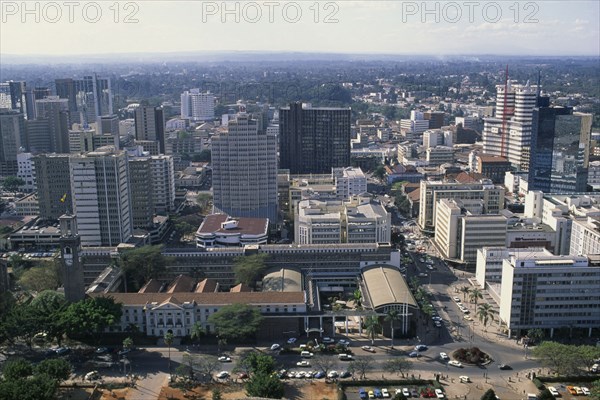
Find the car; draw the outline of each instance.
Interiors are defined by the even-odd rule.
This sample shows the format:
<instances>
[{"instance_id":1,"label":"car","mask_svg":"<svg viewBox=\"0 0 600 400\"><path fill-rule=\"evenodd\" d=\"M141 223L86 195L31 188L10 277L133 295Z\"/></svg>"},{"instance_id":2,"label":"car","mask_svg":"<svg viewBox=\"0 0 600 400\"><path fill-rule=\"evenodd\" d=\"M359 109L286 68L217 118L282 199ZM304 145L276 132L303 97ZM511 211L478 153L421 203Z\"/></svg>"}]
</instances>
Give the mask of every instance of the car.
<instances>
[{"instance_id":1,"label":"car","mask_svg":"<svg viewBox=\"0 0 600 400\"><path fill-rule=\"evenodd\" d=\"M322 342L326 344L330 344L335 343L335 340L329 337L324 337L322 340Z\"/></svg>"},{"instance_id":2,"label":"car","mask_svg":"<svg viewBox=\"0 0 600 400\"><path fill-rule=\"evenodd\" d=\"M123 349L121 350L117 353L119 356L123 356L128 354L133 350L128 348L127 349Z\"/></svg>"},{"instance_id":3,"label":"car","mask_svg":"<svg viewBox=\"0 0 600 400\"><path fill-rule=\"evenodd\" d=\"M375 397L378 398L382 398L383 396L383 395L380 389L379 388L375 388L374 391Z\"/></svg>"},{"instance_id":4,"label":"car","mask_svg":"<svg viewBox=\"0 0 600 400\"><path fill-rule=\"evenodd\" d=\"M368 390L368 397L369 399L373 399L375 398L374 391L370 390L369 392Z\"/></svg>"},{"instance_id":5,"label":"car","mask_svg":"<svg viewBox=\"0 0 600 400\"><path fill-rule=\"evenodd\" d=\"M577 395L577 392L573 386L567 386L566 388L569 393L573 395Z\"/></svg>"},{"instance_id":6,"label":"car","mask_svg":"<svg viewBox=\"0 0 600 400\"><path fill-rule=\"evenodd\" d=\"M461 303L461 299L458 297L453 297L452 299L457 303Z\"/></svg>"},{"instance_id":7,"label":"car","mask_svg":"<svg viewBox=\"0 0 600 400\"><path fill-rule=\"evenodd\" d=\"M449 358L450 357L446 354L448 353L443 352L442 351L439 355L442 360L448 360Z\"/></svg>"},{"instance_id":8,"label":"car","mask_svg":"<svg viewBox=\"0 0 600 400\"><path fill-rule=\"evenodd\" d=\"M428 277L428 274L426 273L419 273L418 276L421 277Z\"/></svg>"},{"instance_id":9,"label":"car","mask_svg":"<svg viewBox=\"0 0 600 400\"><path fill-rule=\"evenodd\" d=\"M408 388L402 388L402 393L405 397L409 397L411 396L410 392Z\"/></svg>"},{"instance_id":10,"label":"car","mask_svg":"<svg viewBox=\"0 0 600 400\"><path fill-rule=\"evenodd\" d=\"M305 350L307 347L307 345L305 344L300 344L299 347L300 350Z\"/></svg>"},{"instance_id":11,"label":"car","mask_svg":"<svg viewBox=\"0 0 600 400\"><path fill-rule=\"evenodd\" d=\"M547 388L550 393L554 396L556 397L560 397L560 394L556 388L552 386L548 386Z\"/></svg>"},{"instance_id":12,"label":"car","mask_svg":"<svg viewBox=\"0 0 600 400\"><path fill-rule=\"evenodd\" d=\"M420 345L416 345L414 349L417 351L424 351L428 350L428 346L423 344L418 344Z\"/></svg>"},{"instance_id":13,"label":"car","mask_svg":"<svg viewBox=\"0 0 600 400\"><path fill-rule=\"evenodd\" d=\"M502 370L510 370L513 368L509 365L505 364L502 364L498 365L498 368Z\"/></svg>"},{"instance_id":14,"label":"car","mask_svg":"<svg viewBox=\"0 0 600 400\"><path fill-rule=\"evenodd\" d=\"M583 395L588 396L591 394L591 390L590 392L589 388L585 387L581 387L581 392L582 390Z\"/></svg>"},{"instance_id":15,"label":"car","mask_svg":"<svg viewBox=\"0 0 600 400\"><path fill-rule=\"evenodd\" d=\"M243 372L239 373L238 373L237 377L239 378L237 379L248 379L248 377L249 377L247 373Z\"/></svg>"},{"instance_id":16,"label":"car","mask_svg":"<svg viewBox=\"0 0 600 400\"><path fill-rule=\"evenodd\" d=\"M328 378L336 378L340 375L339 374L337 371L333 370L331 371L329 371L329 373L327 375Z\"/></svg>"},{"instance_id":17,"label":"car","mask_svg":"<svg viewBox=\"0 0 600 400\"><path fill-rule=\"evenodd\" d=\"M95 351L96 354L103 354L109 351L110 350L106 347L98 347Z\"/></svg>"},{"instance_id":18,"label":"car","mask_svg":"<svg viewBox=\"0 0 600 400\"><path fill-rule=\"evenodd\" d=\"M463 318L468 321L473 321L473 318L466 314L465 314ZM468 313L468 310L467 311Z\"/></svg>"},{"instance_id":19,"label":"car","mask_svg":"<svg viewBox=\"0 0 600 400\"><path fill-rule=\"evenodd\" d=\"M470 378L467 376L460 376L459 379L461 383L468 383L470 382Z\"/></svg>"},{"instance_id":20,"label":"car","mask_svg":"<svg viewBox=\"0 0 600 400\"><path fill-rule=\"evenodd\" d=\"M231 358L228 356L224 356L226 355L218 357L218 361L223 362L231 362Z\"/></svg>"},{"instance_id":21,"label":"car","mask_svg":"<svg viewBox=\"0 0 600 400\"><path fill-rule=\"evenodd\" d=\"M425 263L425 259L423 258L419 258L419 262L424 263Z\"/></svg>"},{"instance_id":22,"label":"car","mask_svg":"<svg viewBox=\"0 0 600 400\"><path fill-rule=\"evenodd\" d=\"M368 352L375 353L375 349L373 347L369 346L362 346L361 349Z\"/></svg>"},{"instance_id":23,"label":"car","mask_svg":"<svg viewBox=\"0 0 600 400\"><path fill-rule=\"evenodd\" d=\"M301 351L300 356L303 358L311 358L315 355L314 354L308 351Z\"/></svg>"},{"instance_id":24,"label":"car","mask_svg":"<svg viewBox=\"0 0 600 400\"><path fill-rule=\"evenodd\" d=\"M313 377L317 379L320 379L325 377L326 376L325 372L321 370L322 371L317 371L314 375Z\"/></svg>"},{"instance_id":25,"label":"car","mask_svg":"<svg viewBox=\"0 0 600 400\"><path fill-rule=\"evenodd\" d=\"M439 321L435 321L434 324L435 327L440 328L442 327L442 323Z\"/></svg>"},{"instance_id":26,"label":"car","mask_svg":"<svg viewBox=\"0 0 600 400\"><path fill-rule=\"evenodd\" d=\"M433 316L432 319L434 321L442 321L443 319L439 316Z\"/></svg>"},{"instance_id":27,"label":"car","mask_svg":"<svg viewBox=\"0 0 600 400\"><path fill-rule=\"evenodd\" d=\"M223 371L219 372L216 376L216 378L220 379L224 379L228 377L229 377L229 373L226 371Z\"/></svg>"},{"instance_id":28,"label":"car","mask_svg":"<svg viewBox=\"0 0 600 400\"><path fill-rule=\"evenodd\" d=\"M411 391L412 398L413 397L417 398L419 397L419 393L416 388L412 388Z\"/></svg>"},{"instance_id":29,"label":"car","mask_svg":"<svg viewBox=\"0 0 600 400\"><path fill-rule=\"evenodd\" d=\"M270 350L274 351L279 350L281 346L278 344L272 344L270 348Z\"/></svg>"},{"instance_id":30,"label":"car","mask_svg":"<svg viewBox=\"0 0 600 400\"><path fill-rule=\"evenodd\" d=\"M339 360L346 361L352 361L354 359L351 354L339 354L338 357Z\"/></svg>"},{"instance_id":31,"label":"car","mask_svg":"<svg viewBox=\"0 0 600 400\"><path fill-rule=\"evenodd\" d=\"M100 373L99 375L98 371L90 371L92 372L88 372L84 377L85 380L90 381L100 379Z\"/></svg>"},{"instance_id":32,"label":"car","mask_svg":"<svg viewBox=\"0 0 600 400\"><path fill-rule=\"evenodd\" d=\"M368 398L368 394L367 393L364 389L365 388L359 388L358 392L361 400L366 400Z\"/></svg>"},{"instance_id":33,"label":"car","mask_svg":"<svg viewBox=\"0 0 600 400\"><path fill-rule=\"evenodd\" d=\"M460 368L462 368L462 364L458 361L454 360L450 360L449 362L448 360L448 365L454 366Z\"/></svg>"},{"instance_id":34,"label":"car","mask_svg":"<svg viewBox=\"0 0 600 400\"><path fill-rule=\"evenodd\" d=\"M444 392L440 389L435 389L435 394L438 399L444 399L445 397Z\"/></svg>"},{"instance_id":35,"label":"car","mask_svg":"<svg viewBox=\"0 0 600 400\"><path fill-rule=\"evenodd\" d=\"M302 360L304 361L300 361L295 364L299 367L310 367L310 362L306 360Z\"/></svg>"},{"instance_id":36,"label":"car","mask_svg":"<svg viewBox=\"0 0 600 400\"><path fill-rule=\"evenodd\" d=\"M600 364L596 363L597 364L592 365L591 370L590 368L591 372L596 373L600 371Z\"/></svg>"},{"instance_id":37,"label":"car","mask_svg":"<svg viewBox=\"0 0 600 400\"><path fill-rule=\"evenodd\" d=\"M412 358L420 357L420 355L417 351L413 351L409 353L408 356Z\"/></svg>"},{"instance_id":38,"label":"car","mask_svg":"<svg viewBox=\"0 0 600 400\"><path fill-rule=\"evenodd\" d=\"M580 387L576 386L574 386L574 390L575 390L577 395L579 395L583 394L583 393Z\"/></svg>"},{"instance_id":39,"label":"car","mask_svg":"<svg viewBox=\"0 0 600 400\"><path fill-rule=\"evenodd\" d=\"M340 374L340 378L350 378L352 375L353 374L349 371L344 371Z\"/></svg>"},{"instance_id":40,"label":"car","mask_svg":"<svg viewBox=\"0 0 600 400\"><path fill-rule=\"evenodd\" d=\"M385 398L389 398L390 396L390 394L388 390L386 389L388 388L382 388L381 391L382 397Z\"/></svg>"},{"instance_id":41,"label":"car","mask_svg":"<svg viewBox=\"0 0 600 400\"><path fill-rule=\"evenodd\" d=\"M461 311L465 314L469 314L470 312L467 308L463 308Z\"/></svg>"},{"instance_id":42,"label":"car","mask_svg":"<svg viewBox=\"0 0 600 400\"><path fill-rule=\"evenodd\" d=\"M287 342L289 344L294 344L297 340L297 338L293 337L292 337L288 339Z\"/></svg>"},{"instance_id":43,"label":"car","mask_svg":"<svg viewBox=\"0 0 600 400\"><path fill-rule=\"evenodd\" d=\"M54 350L56 354L60 356L63 355L64 355L70 352L70 348L68 347L59 347Z\"/></svg>"},{"instance_id":44,"label":"car","mask_svg":"<svg viewBox=\"0 0 600 400\"><path fill-rule=\"evenodd\" d=\"M338 344L345 346L349 346L350 345L350 341L344 339L340 339L338 342Z\"/></svg>"}]
</instances>

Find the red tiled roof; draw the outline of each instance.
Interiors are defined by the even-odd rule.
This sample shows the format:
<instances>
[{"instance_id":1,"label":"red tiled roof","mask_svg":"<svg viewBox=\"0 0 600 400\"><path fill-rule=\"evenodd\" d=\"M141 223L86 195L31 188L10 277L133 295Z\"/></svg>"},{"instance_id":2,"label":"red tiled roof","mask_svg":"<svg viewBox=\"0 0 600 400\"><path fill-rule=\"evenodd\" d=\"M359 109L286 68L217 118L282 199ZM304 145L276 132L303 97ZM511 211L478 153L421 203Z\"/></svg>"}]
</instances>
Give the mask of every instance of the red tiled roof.
<instances>
[{"instance_id":1,"label":"red tiled roof","mask_svg":"<svg viewBox=\"0 0 600 400\"><path fill-rule=\"evenodd\" d=\"M230 292L251 292L251 288L248 286L242 283L239 284L235 286L230 289Z\"/></svg>"},{"instance_id":2,"label":"red tiled roof","mask_svg":"<svg viewBox=\"0 0 600 400\"><path fill-rule=\"evenodd\" d=\"M209 293L214 292L217 290L218 284L216 280L207 278L200 282L199 282L195 290L196 293Z\"/></svg>"},{"instance_id":3,"label":"red tiled roof","mask_svg":"<svg viewBox=\"0 0 600 400\"><path fill-rule=\"evenodd\" d=\"M137 292L140 293L158 293L161 287L162 287L162 283L159 281L155 279L151 279Z\"/></svg>"},{"instance_id":4,"label":"red tiled roof","mask_svg":"<svg viewBox=\"0 0 600 400\"><path fill-rule=\"evenodd\" d=\"M171 283L165 293L191 292L196 284L196 280L186 275L180 275Z\"/></svg>"}]
</instances>

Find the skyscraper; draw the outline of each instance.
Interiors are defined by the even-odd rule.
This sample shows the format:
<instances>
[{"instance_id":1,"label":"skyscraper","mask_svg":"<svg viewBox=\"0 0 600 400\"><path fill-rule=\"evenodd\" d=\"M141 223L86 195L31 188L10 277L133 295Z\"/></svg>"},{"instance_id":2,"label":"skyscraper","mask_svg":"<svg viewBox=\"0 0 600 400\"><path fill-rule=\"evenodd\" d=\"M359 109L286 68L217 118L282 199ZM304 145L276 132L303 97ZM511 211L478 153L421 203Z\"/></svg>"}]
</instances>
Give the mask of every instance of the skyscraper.
<instances>
[{"instance_id":1,"label":"skyscraper","mask_svg":"<svg viewBox=\"0 0 600 400\"><path fill-rule=\"evenodd\" d=\"M131 213L127 157L126 153L108 146L86 154L70 157L70 174L73 199L73 211L77 216L77 227L83 246L115 246L128 240L132 236Z\"/></svg>"},{"instance_id":2,"label":"skyscraper","mask_svg":"<svg viewBox=\"0 0 600 400\"><path fill-rule=\"evenodd\" d=\"M228 132L215 135L212 139L212 155L214 206L215 212L228 214L233 217L246 217L269 218L271 224L275 224L277 220L277 152L275 135L259 132L257 121L250 118L246 113L236 115L236 119L228 123Z\"/></svg>"},{"instance_id":3,"label":"skyscraper","mask_svg":"<svg viewBox=\"0 0 600 400\"><path fill-rule=\"evenodd\" d=\"M25 124L23 114L19 112L6 109L0 109L0 176L7 176L16 175L18 170L17 159L17 154L25 141Z\"/></svg>"},{"instance_id":4,"label":"skyscraper","mask_svg":"<svg viewBox=\"0 0 600 400\"><path fill-rule=\"evenodd\" d=\"M589 149L590 143L591 124L587 121L592 118L590 114L573 113L572 108L562 107L537 107L533 113L533 119L531 147L531 159L529 171L529 189L542 191L547 193L586 192L588 163L586 161L586 149Z\"/></svg>"},{"instance_id":5,"label":"skyscraper","mask_svg":"<svg viewBox=\"0 0 600 400\"><path fill-rule=\"evenodd\" d=\"M36 172L36 177L40 215L41 218L57 220L61 215L73 211L69 162L69 155L65 154L41 154L33 157L34 168Z\"/></svg>"},{"instance_id":6,"label":"skyscraper","mask_svg":"<svg viewBox=\"0 0 600 400\"><path fill-rule=\"evenodd\" d=\"M36 106L36 119L44 119L48 120L50 132L50 148L46 152L69 153L69 139L68 132L70 125L70 119L67 99L61 99L57 96L49 96L35 101Z\"/></svg>"},{"instance_id":7,"label":"skyscraper","mask_svg":"<svg viewBox=\"0 0 600 400\"><path fill-rule=\"evenodd\" d=\"M346 167L350 165L351 117L351 108L316 108L296 102L285 108L281 108L279 113L280 123L280 161L282 169L289 169L291 174L319 173L318 174L330 173L332 168L339 167Z\"/></svg>"},{"instance_id":8,"label":"skyscraper","mask_svg":"<svg viewBox=\"0 0 600 400\"><path fill-rule=\"evenodd\" d=\"M497 85L496 108L495 118L485 118L483 136L483 153L488 155L506 157L512 166L518 170L527 171L529 167L533 109L536 105L537 97L536 86L531 86L528 81L526 85L513 85L509 82L506 89L503 85Z\"/></svg>"},{"instance_id":9,"label":"skyscraper","mask_svg":"<svg viewBox=\"0 0 600 400\"><path fill-rule=\"evenodd\" d=\"M100 78L96 74L89 76L85 76L81 79L75 79L67 78L55 80L56 91L56 95L63 99L68 99L68 108L74 122L82 123L86 122L88 123L95 122L98 117L113 114L113 100L111 82L109 78ZM84 120L80 119L83 115Z\"/></svg>"},{"instance_id":10,"label":"skyscraper","mask_svg":"<svg viewBox=\"0 0 600 400\"><path fill-rule=\"evenodd\" d=\"M135 112L135 126L136 140L143 141L153 141L158 143L159 151L161 154L165 154L165 122L163 109L159 107L143 106L139 106Z\"/></svg>"},{"instance_id":11,"label":"skyscraper","mask_svg":"<svg viewBox=\"0 0 600 400\"><path fill-rule=\"evenodd\" d=\"M203 93L198 89L191 89L188 91L184 91L181 95L181 117L189 119L193 121L203 121L212 120L214 117L214 104L215 102L214 95L210 93Z\"/></svg>"}]
</instances>

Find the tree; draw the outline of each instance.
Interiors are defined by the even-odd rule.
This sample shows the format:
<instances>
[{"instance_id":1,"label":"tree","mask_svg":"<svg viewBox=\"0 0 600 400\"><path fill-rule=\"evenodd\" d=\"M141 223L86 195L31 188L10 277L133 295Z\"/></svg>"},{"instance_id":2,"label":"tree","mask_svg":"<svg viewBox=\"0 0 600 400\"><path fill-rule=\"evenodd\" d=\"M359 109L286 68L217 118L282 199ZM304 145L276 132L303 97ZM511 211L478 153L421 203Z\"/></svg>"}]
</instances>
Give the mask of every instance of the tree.
<instances>
[{"instance_id":1,"label":"tree","mask_svg":"<svg viewBox=\"0 0 600 400\"><path fill-rule=\"evenodd\" d=\"M248 396L253 397L279 399L284 396L284 387L282 382L276 375L272 374L259 373L251 376L246 383L246 391Z\"/></svg>"},{"instance_id":2,"label":"tree","mask_svg":"<svg viewBox=\"0 0 600 400\"><path fill-rule=\"evenodd\" d=\"M195 322L191 329L191 331L190 338L195 342L199 342L202 337L206 334L205 330L199 322Z\"/></svg>"},{"instance_id":3,"label":"tree","mask_svg":"<svg viewBox=\"0 0 600 400\"><path fill-rule=\"evenodd\" d=\"M258 374L256 373L270 374L275 371L275 359L271 356L254 351L245 353L238 363L239 369L245 372L249 373Z\"/></svg>"},{"instance_id":4,"label":"tree","mask_svg":"<svg viewBox=\"0 0 600 400\"><path fill-rule=\"evenodd\" d=\"M47 290L56 290L60 284L59 272L57 263L44 263L45 265L36 266L24 271L18 281L19 285L29 290L39 292Z\"/></svg>"},{"instance_id":5,"label":"tree","mask_svg":"<svg viewBox=\"0 0 600 400\"><path fill-rule=\"evenodd\" d=\"M463 301L467 301L467 294L468 296L470 292L471 294L471 288L467 286L464 286L459 289L460 291L463 295Z\"/></svg>"},{"instance_id":6,"label":"tree","mask_svg":"<svg viewBox=\"0 0 600 400\"><path fill-rule=\"evenodd\" d=\"M423 305L421 310L425 316L425 325L428 325L431 318L432 317L435 310L431 303L427 303Z\"/></svg>"},{"instance_id":7,"label":"tree","mask_svg":"<svg viewBox=\"0 0 600 400\"><path fill-rule=\"evenodd\" d=\"M398 310L392 309L386 313L385 320L390 323L391 333L391 347L393 350L394 346L394 323L399 320L400 320L400 314Z\"/></svg>"},{"instance_id":8,"label":"tree","mask_svg":"<svg viewBox=\"0 0 600 400\"><path fill-rule=\"evenodd\" d=\"M7 339L12 343L16 337L23 340L27 346L31 348L32 344L33 338L40 330L40 321L43 317L39 310L30 304L20 304L12 309L10 313L6 317L2 324L3 336L6 335Z\"/></svg>"},{"instance_id":9,"label":"tree","mask_svg":"<svg viewBox=\"0 0 600 400\"><path fill-rule=\"evenodd\" d=\"M353 292L352 297L357 309L361 309L362 307L362 292L359 290L361 289L357 289Z\"/></svg>"},{"instance_id":10,"label":"tree","mask_svg":"<svg viewBox=\"0 0 600 400\"><path fill-rule=\"evenodd\" d=\"M123 345L123 349L127 350L131 350L133 347L134 343L132 338L130 337L128 337L124 339L122 345Z\"/></svg>"},{"instance_id":11,"label":"tree","mask_svg":"<svg viewBox=\"0 0 600 400\"><path fill-rule=\"evenodd\" d=\"M374 345L374 341L378 334L379 334L381 327L379 320L379 317L376 315L371 315L366 318L365 323L365 329L368 335L368 336L371 340L371 344Z\"/></svg>"},{"instance_id":12,"label":"tree","mask_svg":"<svg viewBox=\"0 0 600 400\"><path fill-rule=\"evenodd\" d=\"M56 393L58 386L58 382L45 374L41 374L32 377L13 380L7 379L0 382L0 399L38 400L52 400L56 399Z\"/></svg>"},{"instance_id":13,"label":"tree","mask_svg":"<svg viewBox=\"0 0 600 400\"><path fill-rule=\"evenodd\" d=\"M164 341L165 343L168 347L168 365L169 375L171 375L171 359L170 350L174 340L174 336L172 332L166 332L164 335Z\"/></svg>"},{"instance_id":14,"label":"tree","mask_svg":"<svg viewBox=\"0 0 600 400\"><path fill-rule=\"evenodd\" d=\"M22 179L15 176L7 176L4 180L2 185L5 190L9 192L13 192L17 191L19 187L25 185L25 181Z\"/></svg>"},{"instance_id":15,"label":"tree","mask_svg":"<svg viewBox=\"0 0 600 400\"><path fill-rule=\"evenodd\" d=\"M373 173L373 177L374 177L379 180L383 180L386 174L385 167L382 165L378 165L374 172Z\"/></svg>"},{"instance_id":16,"label":"tree","mask_svg":"<svg viewBox=\"0 0 600 400\"><path fill-rule=\"evenodd\" d=\"M162 245L155 245L153 246L145 246L127 251L122 253L120 257L119 264L125 274L127 281L129 285L129 289L137 291L144 283L153 278L157 278L165 271L168 259L162 255Z\"/></svg>"},{"instance_id":17,"label":"tree","mask_svg":"<svg viewBox=\"0 0 600 400\"><path fill-rule=\"evenodd\" d=\"M538 396L538 400L554 400L555 398L547 388L540 391L540 392Z\"/></svg>"},{"instance_id":18,"label":"tree","mask_svg":"<svg viewBox=\"0 0 600 400\"><path fill-rule=\"evenodd\" d=\"M358 374L360 379L366 379L366 373L373 369L373 365L372 360L368 357L357 357L352 361L351 361L348 367L348 371L354 375Z\"/></svg>"},{"instance_id":19,"label":"tree","mask_svg":"<svg viewBox=\"0 0 600 400\"><path fill-rule=\"evenodd\" d=\"M214 325L217 335L228 340L236 340L254 336L256 333L263 319L258 309L249 305L241 304L232 304L223 307L209 316L208 322Z\"/></svg>"},{"instance_id":20,"label":"tree","mask_svg":"<svg viewBox=\"0 0 600 400\"><path fill-rule=\"evenodd\" d=\"M480 289L476 288L474 288L470 290L469 297L471 302L474 302L477 308L478 300L483 298L483 295Z\"/></svg>"},{"instance_id":21,"label":"tree","mask_svg":"<svg viewBox=\"0 0 600 400\"><path fill-rule=\"evenodd\" d=\"M481 400L496 400L496 395L493 389L488 389L481 398Z\"/></svg>"},{"instance_id":22,"label":"tree","mask_svg":"<svg viewBox=\"0 0 600 400\"><path fill-rule=\"evenodd\" d=\"M412 362L404 358L397 358L391 359L386 361L383 367L385 371L392 374L394 373L400 375L404 378L405 374L408 375L408 372L412 370L413 366Z\"/></svg>"},{"instance_id":23,"label":"tree","mask_svg":"<svg viewBox=\"0 0 600 400\"><path fill-rule=\"evenodd\" d=\"M594 346L567 345L549 341L546 341L533 348L532 355L540 360L543 366L555 372L560 375L574 375L588 371L594 360L600 357L600 349Z\"/></svg>"},{"instance_id":24,"label":"tree","mask_svg":"<svg viewBox=\"0 0 600 400\"><path fill-rule=\"evenodd\" d=\"M63 319L68 335L72 337L85 336L91 336L98 342L99 337L107 327L115 324L120 320L122 313L122 304L116 303L112 297L94 297L70 304L63 314Z\"/></svg>"},{"instance_id":25,"label":"tree","mask_svg":"<svg viewBox=\"0 0 600 400\"><path fill-rule=\"evenodd\" d=\"M17 358L6 362L2 371L5 380L16 380L27 377L33 374L33 368L32 363L21 358Z\"/></svg>"},{"instance_id":26,"label":"tree","mask_svg":"<svg viewBox=\"0 0 600 400\"><path fill-rule=\"evenodd\" d=\"M592 398L596 399L600 399L600 380L596 380L591 384L591 388L590 389Z\"/></svg>"},{"instance_id":27,"label":"tree","mask_svg":"<svg viewBox=\"0 0 600 400\"><path fill-rule=\"evenodd\" d=\"M219 368L220 364L217 357L209 355L204 355L196 359L197 363L197 368L200 373L206 377L212 377L213 373Z\"/></svg>"},{"instance_id":28,"label":"tree","mask_svg":"<svg viewBox=\"0 0 600 400\"><path fill-rule=\"evenodd\" d=\"M191 159L195 162L211 162L211 150L210 150L204 149L206 150L202 150L200 153L194 154Z\"/></svg>"},{"instance_id":29,"label":"tree","mask_svg":"<svg viewBox=\"0 0 600 400\"><path fill-rule=\"evenodd\" d=\"M490 304L486 303L484 304L479 305L477 311L477 315L479 319L483 324L484 328L485 329L489 320L494 321L496 312Z\"/></svg>"},{"instance_id":30,"label":"tree","mask_svg":"<svg viewBox=\"0 0 600 400\"><path fill-rule=\"evenodd\" d=\"M334 369L337 363L335 358L328 355L322 354L318 354L314 356L312 363L315 367L321 370L326 374L330 371Z\"/></svg>"},{"instance_id":31,"label":"tree","mask_svg":"<svg viewBox=\"0 0 600 400\"><path fill-rule=\"evenodd\" d=\"M212 195L209 193L201 193L197 195L196 199L197 203L201 210L202 214L206 214L210 213L210 207L212 200Z\"/></svg>"},{"instance_id":32,"label":"tree","mask_svg":"<svg viewBox=\"0 0 600 400\"><path fill-rule=\"evenodd\" d=\"M530 339L530 343L535 343L535 344L539 343L544 339L545 335L545 331L539 328L533 328L535 329L530 329L527 334L528 338Z\"/></svg>"},{"instance_id":33,"label":"tree","mask_svg":"<svg viewBox=\"0 0 600 400\"><path fill-rule=\"evenodd\" d=\"M35 375L44 374L57 381L60 382L67 380L71 374L72 367L70 363L65 360L61 358L55 359L48 359L41 362L35 367Z\"/></svg>"},{"instance_id":34,"label":"tree","mask_svg":"<svg viewBox=\"0 0 600 400\"><path fill-rule=\"evenodd\" d=\"M265 262L268 256L267 254L256 254L254 255L237 257L234 262L234 272L236 283L241 283L250 286L251 288L255 288L256 281L262 277L266 269Z\"/></svg>"},{"instance_id":35,"label":"tree","mask_svg":"<svg viewBox=\"0 0 600 400\"><path fill-rule=\"evenodd\" d=\"M222 392L218 389L213 389L212 392L212 400L222 400Z\"/></svg>"}]
</instances>

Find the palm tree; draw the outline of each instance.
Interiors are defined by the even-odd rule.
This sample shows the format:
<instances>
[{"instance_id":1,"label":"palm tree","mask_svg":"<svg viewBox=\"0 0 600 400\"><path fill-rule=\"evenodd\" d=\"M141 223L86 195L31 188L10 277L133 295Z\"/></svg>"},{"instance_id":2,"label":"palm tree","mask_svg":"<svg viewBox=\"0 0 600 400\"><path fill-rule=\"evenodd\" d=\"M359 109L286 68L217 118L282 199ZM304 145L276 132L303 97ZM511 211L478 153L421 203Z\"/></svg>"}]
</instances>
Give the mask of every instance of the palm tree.
<instances>
[{"instance_id":1,"label":"palm tree","mask_svg":"<svg viewBox=\"0 0 600 400\"><path fill-rule=\"evenodd\" d=\"M459 289L462 294L463 292L463 301L466 301L466 297L471 291L471 290L468 286L464 286Z\"/></svg>"},{"instance_id":2,"label":"palm tree","mask_svg":"<svg viewBox=\"0 0 600 400\"><path fill-rule=\"evenodd\" d=\"M379 319L377 315L371 315L366 318L365 323L365 329L367 332L368 336L371 340L371 344L374 345L374 340L375 338L378 334L380 330L381 326L379 322Z\"/></svg>"},{"instance_id":3,"label":"palm tree","mask_svg":"<svg viewBox=\"0 0 600 400\"><path fill-rule=\"evenodd\" d=\"M174 340L174 336L172 332L166 332L164 336L164 341L165 343L168 347L168 363L169 375L171 378L171 361L170 352L171 344L172 346Z\"/></svg>"},{"instance_id":4,"label":"palm tree","mask_svg":"<svg viewBox=\"0 0 600 400\"><path fill-rule=\"evenodd\" d=\"M360 290L358 289L356 289L353 293L353 299L357 309L363 308L362 307L362 294Z\"/></svg>"},{"instance_id":5,"label":"palm tree","mask_svg":"<svg viewBox=\"0 0 600 400\"><path fill-rule=\"evenodd\" d=\"M425 325L428 325L429 321L433 315L434 311L435 311L432 305L433 304L427 303L423 305L421 311L422 309L423 314L425 314Z\"/></svg>"},{"instance_id":6,"label":"palm tree","mask_svg":"<svg viewBox=\"0 0 600 400\"><path fill-rule=\"evenodd\" d=\"M487 325L488 321L489 320L494 321L496 312L490 304L487 303L479 305L479 306L477 310L477 315L479 319L479 320L483 322L484 330Z\"/></svg>"},{"instance_id":7,"label":"palm tree","mask_svg":"<svg viewBox=\"0 0 600 400\"><path fill-rule=\"evenodd\" d=\"M391 347L393 350L394 346L394 323L400 319L400 314L398 310L392 309L387 312L385 319L386 321L390 322L391 334Z\"/></svg>"},{"instance_id":8,"label":"palm tree","mask_svg":"<svg viewBox=\"0 0 600 400\"><path fill-rule=\"evenodd\" d=\"M199 341L201 337L206 333L199 322L197 322L192 326L191 331L190 338L195 342Z\"/></svg>"},{"instance_id":9,"label":"palm tree","mask_svg":"<svg viewBox=\"0 0 600 400\"><path fill-rule=\"evenodd\" d=\"M470 292L469 296L471 301L474 302L476 307L477 307L478 299L482 299L483 297L483 295L480 289L476 288L474 288L470 290Z\"/></svg>"}]
</instances>

